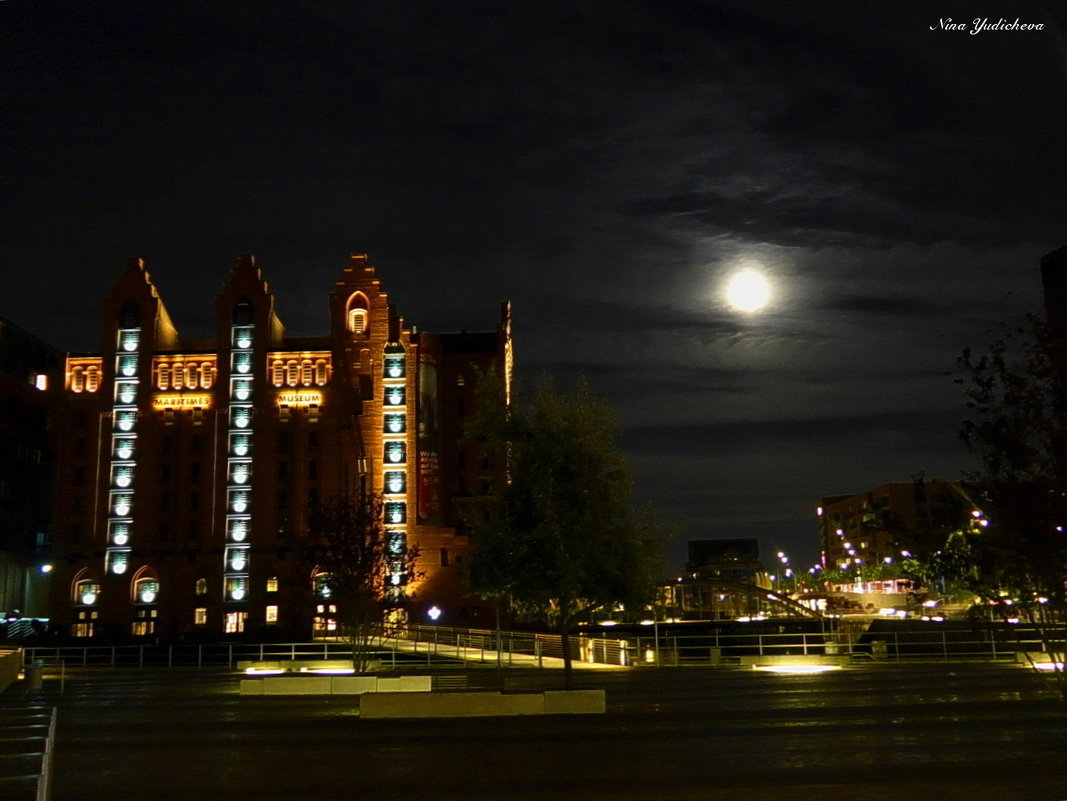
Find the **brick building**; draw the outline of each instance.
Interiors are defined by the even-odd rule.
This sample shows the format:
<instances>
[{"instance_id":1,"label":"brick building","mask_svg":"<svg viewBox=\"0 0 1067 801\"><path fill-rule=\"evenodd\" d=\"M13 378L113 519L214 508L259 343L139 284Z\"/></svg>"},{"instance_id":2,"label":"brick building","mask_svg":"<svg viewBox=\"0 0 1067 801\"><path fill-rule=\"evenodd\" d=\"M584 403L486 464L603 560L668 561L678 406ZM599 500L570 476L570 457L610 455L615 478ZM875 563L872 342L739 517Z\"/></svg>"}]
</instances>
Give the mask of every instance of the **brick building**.
<instances>
[{"instance_id":1,"label":"brick building","mask_svg":"<svg viewBox=\"0 0 1067 801\"><path fill-rule=\"evenodd\" d=\"M820 542L824 565L833 568L890 564L900 558L903 552L926 556L942 547L947 534L968 524L973 507L966 499L965 493L957 483L939 479L918 479L910 482L889 482L871 490L848 495L823 497L819 506Z\"/></svg>"},{"instance_id":2,"label":"brick building","mask_svg":"<svg viewBox=\"0 0 1067 801\"><path fill-rule=\"evenodd\" d=\"M354 255L329 297L329 331L320 337L289 337L275 310L275 299L251 256L241 257L216 300L216 332L210 342L182 339L142 261L129 263L104 305L101 351L67 357L64 401L60 415L52 612L54 621L75 636L274 636L299 639L332 629L334 607L313 592L314 582L295 547L310 503L367 491L382 496L385 527L392 541L419 544L421 579L408 586L407 615L418 621L434 606L441 622L458 624L478 612L478 601L464 598L463 573L467 539L457 511L460 498L487 491L501 468L468 454L459 429L473 407L476 372L496 365L505 392L511 375L510 307L505 303L494 331L439 335L417 332L396 313L365 255Z\"/></svg>"}]
</instances>

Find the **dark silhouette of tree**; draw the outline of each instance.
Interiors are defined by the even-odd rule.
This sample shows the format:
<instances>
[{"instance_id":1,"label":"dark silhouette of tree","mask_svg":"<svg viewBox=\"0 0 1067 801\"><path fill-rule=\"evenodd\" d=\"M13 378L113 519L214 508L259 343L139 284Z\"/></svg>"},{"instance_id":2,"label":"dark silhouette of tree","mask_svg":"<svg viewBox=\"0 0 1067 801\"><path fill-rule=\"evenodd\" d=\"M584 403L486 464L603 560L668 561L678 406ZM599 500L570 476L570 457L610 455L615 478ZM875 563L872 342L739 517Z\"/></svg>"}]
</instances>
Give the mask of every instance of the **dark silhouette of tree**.
<instances>
[{"instance_id":1,"label":"dark silhouette of tree","mask_svg":"<svg viewBox=\"0 0 1067 801\"><path fill-rule=\"evenodd\" d=\"M584 379L569 396L558 395L550 379L542 379L529 402L514 399L509 405L499 394L499 384L491 374L479 383L478 413L467 437L507 465L507 478L482 505L472 524L472 589L486 597L506 598L519 617L546 622L561 634L567 687L572 686L570 635L576 623L595 609L613 610L619 605L640 609L654 600L656 575L661 571L663 547L670 533L658 524L650 508L635 510L630 504L632 481L623 456L616 450L614 414L592 394Z\"/></svg>"},{"instance_id":2,"label":"dark silhouette of tree","mask_svg":"<svg viewBox=\"0 0 1067 801\"><path fill-rule=\"evenodd\" d=\"M338 620L352 648L354 669L359 673L367 672L371 664L375 639L383 633L383 624L387 611L402 608L407 600L405 584L418 577L413 570L419 553L418 545L409 545L401 541L391 541L383 524L381 498L365 496L332 498L309 507L307 531L303 543L303 555L313 581L318 598L336 606Z\"/></svg>"},{"instance_id":3,"label":"dark silhouette of tree","mask_svg":"<svg viewBox=\"0 0 1067 801\"><path fill-rule=\"evenodd\" d=\"M1067 566L1067 409L1061 343L1046 324L1031 317L1027 324L1006 333L982 353L966 350L958 357L969 416L963 423L960 434L980 465L967 482L978 508L976 519L966 530L956 534L947 553L958 577L982 598L1033 624L1053 662L1060 666L1054 674L1059 690L1067 699L1067 680L1063 672Z\"/></svg>"}]
</instances>

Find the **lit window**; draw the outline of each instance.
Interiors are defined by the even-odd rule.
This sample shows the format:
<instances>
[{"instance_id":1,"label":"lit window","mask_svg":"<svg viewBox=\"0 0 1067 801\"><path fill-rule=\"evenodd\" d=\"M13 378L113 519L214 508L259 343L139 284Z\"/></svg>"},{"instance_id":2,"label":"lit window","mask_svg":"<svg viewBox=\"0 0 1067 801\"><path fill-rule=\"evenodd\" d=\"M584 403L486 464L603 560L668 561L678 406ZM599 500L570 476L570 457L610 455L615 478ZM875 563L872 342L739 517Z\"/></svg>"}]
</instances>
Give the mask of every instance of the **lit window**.
<instances>
[{"instance_id":1,"label":"lit window","mask_svg":"<svg viewBox=\"0 0 1067 801\"><path fill-rule=\"evenodd\" d=\"M388 493L402 493L405 489L405 473L402 471L387 471L385 474L385 491Z\"/></svg>"},{"instance_id":2,"label":"lit window","mask_svg":"<svg viewBox=\"0 0 1067 801\"><path fill-rule=\"evenodd\" d=\"M327 384L327 364L326 360L321 359L316 361L315 366L315 383L320 386Z\"/></svg>"},{"instance_id":3,"label":"lit window","mask_svg":"<svg viewBox=\"0 0 1067 801\"><path fill-rule=\"evenodd\" d=\"M384 378L389 379L396 379L404 377L405 369L405 358L403 354L387 354L384 358Z\"/></svg>"},{"instance_id":4,"label":"lit window","mask_svg":"<svg viewBox=\"0 0 1067 801\"><path fill-rule=\"evenodd\" d=\"M387 523L396 524L406 522L406 503L393 501L385 504L385 518Z\"/></svg>"},{"instance_id":5,"label":"lit window","mask_svg":"<svg viewBox=\"0 0 1067 801\"><path fill-rule=\"evenodd\" d=\"M352 333L359 334L367 333L368 310L364 308L354 308L349 310L348 317L348 325L349 329Z\"/></svg>"},{"instance_id":6,"label":"lit window","mask_svg":"<svg viewBox=\"0 0 1067 801\"><path fill-rule=\"evenodd\" d=\"M159 590L159 584L157 580L153 579L141 579L136 582L135 589L135 602L143 604L152 604L156 602Z\"/></svg>"},{"instance_id":7,"label":"lit window","mask_svg":"<svg viewBox=\"0 0 1067 801\"><path fill-rule=\"evenodd\" d=\"M313 363L309 360L304 360L301 364L301 383L305 386L311 386L313 383Z\"/></svg>"},{"instance_id":8,"label":"lit window","mask_svg":"<svg viewBox=\"0 0 1067 801\"><path fill-rule=\"evenodd\" d=\"M194 625L207 625L207 609L205 608L201 607L194 610Z\"/></svg>"},{"instance_id":9,"label":"lit window","mask_svg":"<svg viewBox=\"0 0 1067 801\"><path fill-rule=\"evenodd\" d=\"M75 599L78 604L86 606L91 606L95 604L99 595L100 589L100 585L94 581L90 580L84 580L77 583L75 591Z\"/></svg>"},{"instance_id":10,"label":"lit window","mask_svg":"<svg viewBox=\"0 0 1067 801\"><path fill-rule=\"evenodd\" d=\"M266 586L266 592L278 592L278 581L277 577L271 577L267 579Z\"/></svg>"},{"instance_id":11,"label":"lit window","mask_svg":"<svg viewBox=\"0 0 1067 801\"><path fill-rule=\"evenodd\" d=\"M278 623L278 605L267 605L265 613L265 622L269 624Z\"/></svg>"},{"instance_id":12,"label":"lit window","mask_svg":"<svg viewBox=\"0 0 1067 801\"><path fill-rule=\"evenodd\" d=\"M385 444L384 457L387 464L404 464L406 451L404 441L390 441Z\"/></svg>"},{"instance_id":13,"label":"lit window","mask_svg":"<svg viewBox=\"0 0 1067 801\"><path fill-rule=\"evenodd\" d=\"M48 376L44 374L37 374L34 379L34 385L38 390L43 391L47 390L48 386Z\"/></svg>"},{"instance_id":14,"label":"lit window","mask_svg":"<svg viewBox=\"0 0 1067 801\"><path fill-rule=\"evenodd\" d=\"M392 413L384 415L384 422L383 427L384 433L403 433L406 428L406 422L405 415L401 413Z\"/></svg>"},{"instance_id":15,"label":"lit window","mask_svg":"<svg viewBox=\"0 0 1067 801\"><path fill-rule=\"evenodd\" d=\"M200 368L200 384L202 388L207 389L213 386L216 369L210 362L204 362Z\"/></svg>"},{"instance_id":16,"label":"lit window","mask_svg":"<svg viewBox=\"0 0 1067 801\"><path fill-rule=\"evenodd\" d=\"M206 578L200 578L196 580L195 589L195 593L198 595L203 595L207 593L207 582Z\"/></svg>"},{"instance_id":17,"label":"lit window","mask_svg":"<svg viewBox=\"0 0 1067 801\"><path fill-rule=\"evenodd\" d=\"M283 386L284 384L285 373L284 364L281 360L277 360L272 363L272 382L274 386L279 387Z\"/></svg>"},{"instance_id":18,"label":"lit window","mask_svg":"<svg viewBox=\"0 0 1067 801\"><path fill-rule=\"evenodd\" d=\"M85 387L86 391L91 393L97 391L99 386L100 374L99 368L95 366L90 366L86 372L86 378Z\"/></svg>"},{"instance_id":19,"label":"lit window","mask_svg":"<svg viewBox=\"0 0 1067 801\"><path fill-rule=\"evenodd\" d=\"M245 624L247 616L246 612L241 611L237 612L226 612L224 629L225 633L230 634L242 633L245 629Z\"/></svg>"}]
</instances>

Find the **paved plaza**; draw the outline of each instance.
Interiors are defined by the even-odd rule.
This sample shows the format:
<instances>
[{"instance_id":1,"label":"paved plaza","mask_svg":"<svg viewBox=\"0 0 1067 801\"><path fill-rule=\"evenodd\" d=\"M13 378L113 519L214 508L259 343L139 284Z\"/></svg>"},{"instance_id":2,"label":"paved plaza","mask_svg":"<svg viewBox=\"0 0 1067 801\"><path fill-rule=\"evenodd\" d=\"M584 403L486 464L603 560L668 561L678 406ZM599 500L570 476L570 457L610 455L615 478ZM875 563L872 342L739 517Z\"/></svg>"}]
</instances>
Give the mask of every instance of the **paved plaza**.
<instances>
[{"instance_id":1,"label":"paved plaza","mask_svg":"<svg viewBox=\"0 0 1067 801\"><path fill-rule=\"evenodd\" d=\"M1067 706L1047 693L1039 675L1013 665L945 664L867 664L821 675L785 676L728 668L630 670L580 673L580 685L607 689L608 707L605 715L433 720L360 720L355 697L243 697L237 694L239 674L220 670L77 670L61 681L49 675L41 690L29 692L23 682L0 697L0 712L33 703L59 707L53 798L57 801L249 799L286 801L541 799L634 801L684 799L744 800L963 799L1067 799ZM515 690L558 688L561 674L550 670L498 670L484 668L462 671L471 686Z\"/></svg>"}]
</instances>

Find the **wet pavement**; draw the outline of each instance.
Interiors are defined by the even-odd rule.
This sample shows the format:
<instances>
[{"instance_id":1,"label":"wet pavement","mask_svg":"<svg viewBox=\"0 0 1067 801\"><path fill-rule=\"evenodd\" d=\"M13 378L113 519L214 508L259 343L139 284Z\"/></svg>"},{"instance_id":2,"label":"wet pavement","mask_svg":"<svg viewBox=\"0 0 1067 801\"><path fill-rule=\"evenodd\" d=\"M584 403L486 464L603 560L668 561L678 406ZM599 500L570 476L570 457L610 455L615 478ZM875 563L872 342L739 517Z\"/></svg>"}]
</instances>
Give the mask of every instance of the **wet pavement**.
<instances>
[{"instance_id":1,"label":"wet pavement","mask_svg":"<svg viewBox=\"0 0 1067 801\"><path fill-rule=\"evenodd\" d=\"M1067 799L1067 706L1048 693L1040 676L1014 665L948 664L868 664L821 675L787 676L725 668L637 670L581 673L580 685L607 689L608 709L605 715L402 721L360 720L356 698L280 698L237 695L239 675L217 670L84 670L69 672L63 685L50 675L38 692L17 685L0 697L0 713L34 704L59 707L53 798L57 801L229 799L344 801L351 799L571 799L589 801L804 799L1000 799ZM556 671L505 670L507 690L557 688L561 679ZM486 668L464 671L472 687L500 687L500 673Z\"/></svg>"}]
</instances>

